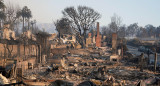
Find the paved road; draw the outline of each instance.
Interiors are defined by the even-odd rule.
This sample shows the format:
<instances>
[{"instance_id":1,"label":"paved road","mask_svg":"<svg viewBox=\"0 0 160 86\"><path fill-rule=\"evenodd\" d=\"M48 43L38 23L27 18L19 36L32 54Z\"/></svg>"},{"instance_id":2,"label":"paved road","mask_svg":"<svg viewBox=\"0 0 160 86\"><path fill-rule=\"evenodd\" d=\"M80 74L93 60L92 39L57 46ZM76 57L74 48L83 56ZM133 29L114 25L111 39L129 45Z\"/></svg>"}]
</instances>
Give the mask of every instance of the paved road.
<instances>
[{"instance_id":1,"label":"paved road","mask_svg":"<svg viewBox=\"0 0 160 86\"><path fill-rule=\"evenodd\" d=\"M138 51L138 48L136 47L134 47L127 45L128 51L130 53L134 56L142 55L140 54L143 52ZM154 54L151 54L150 57L150 63L154 62ZM159 52L157 56L157 60L158 62L156 63L160 64L160 53ZM144 54L144 57L148 57L147 54Z\"/></svg>"}]
</instances>

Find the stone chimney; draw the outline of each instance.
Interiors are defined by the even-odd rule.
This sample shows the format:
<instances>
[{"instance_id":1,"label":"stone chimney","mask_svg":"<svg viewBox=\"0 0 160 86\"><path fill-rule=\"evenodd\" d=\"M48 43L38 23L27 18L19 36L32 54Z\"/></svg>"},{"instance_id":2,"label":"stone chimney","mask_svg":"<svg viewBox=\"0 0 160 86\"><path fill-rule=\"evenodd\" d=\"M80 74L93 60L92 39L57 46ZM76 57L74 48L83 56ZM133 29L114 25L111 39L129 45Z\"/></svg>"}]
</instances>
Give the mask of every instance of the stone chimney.
<instances>
[{"instance_id":1,"label":"stone chimney","mask_svg":"<svg viewBox=\"0 0 160 86\"><path fill-rule=\"evenodd\" d=\"M99 22L97 22L97 32L96 43L96 47L101 47L101 39L99 31Z\"/></svg>"},{"instance_id":2,"label":"stone chimney","mask_svg":"<svg viewBox=\"0 0 160 86\"><path fill-rule=\"evenodd\" d=\"M117 35L118 34L114 33L112 35L112 54L116 54L117 46Z\"/></svg>"}]
</instances>

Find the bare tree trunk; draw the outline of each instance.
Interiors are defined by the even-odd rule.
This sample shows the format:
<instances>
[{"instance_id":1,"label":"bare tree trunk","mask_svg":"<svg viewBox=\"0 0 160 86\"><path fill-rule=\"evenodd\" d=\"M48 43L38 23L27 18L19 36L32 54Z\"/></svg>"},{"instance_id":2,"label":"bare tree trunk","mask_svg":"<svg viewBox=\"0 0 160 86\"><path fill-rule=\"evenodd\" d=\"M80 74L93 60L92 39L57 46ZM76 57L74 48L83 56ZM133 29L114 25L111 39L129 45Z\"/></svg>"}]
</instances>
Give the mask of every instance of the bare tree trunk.
<instances>
[{"instance_id":1,"label":"bare tree trunk","mask_svg":"<svg viewBox=\"0 0 160 86\"><path fill-rule=\"evenodd\" d=\"M13 49L13 45L11 46L11 50L8 44L7 45L6 47L8 51L8 58L11 58Z\"/></svg>"},{"instance_id":2,"label":"bare tree trunk","mask_svg":"<svg viewBox=\"0 0 160 86\"><path fill-rule=\"evenodd\" d=\"M86 46L86 30L84 30L83 37L84 38L83 41L83 48L87 47Z\"/></svg>"},{"instance_id":3,"label":"bare tree trunk","mask_svg":"<svg viewBox=\"0 0 160 86\"><path fill-rule=\"evenodd\" d=\"M85 45L84 40L84 39L81 34L80 36L80 33L77 33L77 37L76 38L80 44L83 49L84 47L84 43Z\"/></svg>"},{"instance_id":4,"label":"bare tree trunk","mask_svg":"<svg viewBox=\"0 0 160 86\"><path fill-rule=\"evenodd\" d=\"M23 35L24 33L24 16L23 18Z\"/></svg>"},{"instance_id":5,"label":"bare tree trunk","mask_svg":"<svg viewBox=\"0 0 160 86\"><path fill-rule=\"evenodd\" d=\"M86 43L84 42L86 42L84 37L83 36L82 43L82 48L85 48L86 47Z\"/></svg>"},{"instance_id":6,"label":"bare tree trunk","mask_svg":"<svg viewBox=\"0 0 160 86\"><path fill-rule=\"evenodd\" d=\"M30 24L30 19L28 17L28 31L29 29L30 25L29 22Z\"/></svg>"}]
</instances>

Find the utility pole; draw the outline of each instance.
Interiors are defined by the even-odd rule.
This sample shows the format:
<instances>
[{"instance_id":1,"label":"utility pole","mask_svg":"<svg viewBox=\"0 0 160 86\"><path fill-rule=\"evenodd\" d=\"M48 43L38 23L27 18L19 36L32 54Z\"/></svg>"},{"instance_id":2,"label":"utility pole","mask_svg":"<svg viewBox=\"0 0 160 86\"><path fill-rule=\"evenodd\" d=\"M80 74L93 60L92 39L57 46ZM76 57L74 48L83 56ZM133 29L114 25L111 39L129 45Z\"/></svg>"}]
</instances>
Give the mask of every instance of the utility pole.
<instances>
[{"instance_id":1,"label":"utility pole","mask_svg":"<svg viewBox=\"0 0 160 86\"><path fill-rule=\"evenodd\" d=\"M143 68L144 62L143 63L144 57L144 53L141 53L140 66L140 71L143 72Z\"/></svg>"},{"instance_id":2,"label":"utility pole","mask_svg":"<svg viewBox=\"0 0 160 86\"><path fill-rule=\"evenodd\" d=\"M157 61L157 53L155 53L155 57L154 64L154 70L156 73L156 69Z\"/></svg>"},{"instance_id":3,"label":"utility pole","mask_svg":"<svg viewBox=\"0 0 160 86\"><path fill-rule=\"evenodd\" d=\"M33 34L33 26L34 22L32 21L31 20L32 29L31 30Z\"/></svg>"}]
</instances>

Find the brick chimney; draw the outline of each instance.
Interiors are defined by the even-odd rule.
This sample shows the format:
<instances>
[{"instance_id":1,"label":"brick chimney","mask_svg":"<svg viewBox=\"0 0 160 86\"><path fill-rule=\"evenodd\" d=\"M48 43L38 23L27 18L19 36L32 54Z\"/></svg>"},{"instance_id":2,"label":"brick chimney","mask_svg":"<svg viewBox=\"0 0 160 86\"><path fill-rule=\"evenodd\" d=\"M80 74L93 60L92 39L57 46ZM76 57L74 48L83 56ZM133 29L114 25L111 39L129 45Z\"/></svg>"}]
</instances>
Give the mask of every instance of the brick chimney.
<instances>
[{"instance_id":1,"label":"brick chimney","mask_svg":"<svg viewBox=\"0 0 160 86\"><path fill-rule=\"evenodd\" d=\"M101 47L101 39L99 31L99 22L97 22L97 32L96 43L96 47Z\"/></svg>"}]
</instances>

